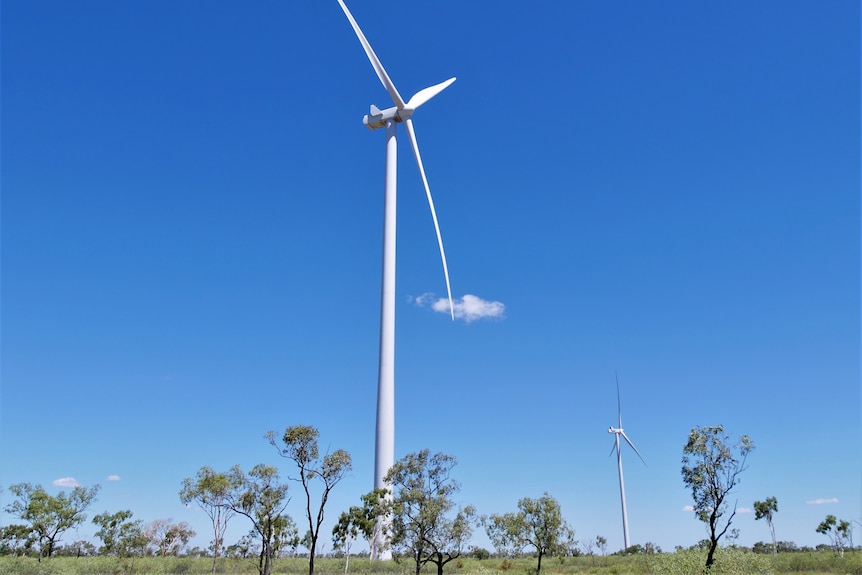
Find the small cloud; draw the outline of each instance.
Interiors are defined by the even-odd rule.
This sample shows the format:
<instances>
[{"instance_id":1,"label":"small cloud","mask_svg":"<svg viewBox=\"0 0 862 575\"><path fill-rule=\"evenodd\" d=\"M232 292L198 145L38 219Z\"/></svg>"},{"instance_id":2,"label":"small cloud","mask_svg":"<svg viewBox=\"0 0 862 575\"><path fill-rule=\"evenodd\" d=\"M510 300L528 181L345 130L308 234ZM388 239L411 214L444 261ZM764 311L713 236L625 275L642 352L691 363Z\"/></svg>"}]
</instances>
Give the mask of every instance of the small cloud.
<instances>
[{"instance_id":1,"label":"small cloud","mask_svg":"<svg viewBox=\"0 0 862 575\"><path fill-rule=\"evenodd\" d=\"M472 294L466 294L462 298L453 300L454 315L456 319L462 319L467 323L483 318L505 319L505 306L502 302L485 300ZM432 310L441 313L450 314L450 307L448 298L438 298L432 293L427 293L415 298L408 298L419 307L430 306Z\"/></svg>"},{"instance_id":2,"label":"small cloud","mask_svg":"<svg viewBox=\"0 0 862 575\"><path fill-rule=\"evenodd\" d=\"M111 476L110 474L107 478L108 481L120 481L121 479L119 475L113 474Z\"/></svg>"},{"instance_id":3,"label":"small cloud","mask_svg":"<svg viewBox=\"0 0 862 575\"><path fill-rule=\"evenodd\" d=\"M59 487L79 487L80 483L76 479L72 477L63 477L65 478L60 478L53 481L52 484Z\"/></svg>"},{"instance_id":4,"label":"small cloud","mask_svg":"<svg viewBox=\"0 0 862 575\"><path fill-rule=\"evenodd\" d=\"M737 513L751 513L754 511L750 508L745 507L741 507L736 509Z\"/></svg>"},{"instance_id":5,"label":"small cloud","mask_svg":"<svg viewBox=\"0 0 862 575\"><path fill-rule=\"evenodd\" d=\"M837 503L840 501L836 498L820 498L818 499L806 501L807 504L812 505L817 505Z\"/></svg>"},{"instance_id":6,"label":"small cloud","mask_svg":"<svg viewBox=\"0 0 862 575\"><path fill-rule=\"evenodd\" d=\"M692 512L694 511L694 507L691 505L685 505L682 509L682 511L687 512Z\"/></svg>"}]
</instances>

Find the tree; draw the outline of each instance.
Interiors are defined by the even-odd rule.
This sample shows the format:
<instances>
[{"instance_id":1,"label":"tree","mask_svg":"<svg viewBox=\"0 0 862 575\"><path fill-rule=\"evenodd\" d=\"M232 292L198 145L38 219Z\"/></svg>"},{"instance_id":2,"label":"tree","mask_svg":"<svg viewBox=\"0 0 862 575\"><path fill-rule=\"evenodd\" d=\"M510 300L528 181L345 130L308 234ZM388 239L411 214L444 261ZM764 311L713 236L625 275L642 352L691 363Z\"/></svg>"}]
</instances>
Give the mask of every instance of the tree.
<instances>
[{"instance_id":1,"label":"tree","mask_svg":"<svg viewBox=\"0 0 862 575\"><path fill-rule=\"evenodd\" d=\"M556 499L546 493L539 499L523 498L518 503L519 512L500 515L492 514L486 523L486 532L499 552L518 553L528 546L533 547L538 557L536 573L541 573L542 558L546 555L566 555L575 544L574 531L563 519L560 506Z\"/></svg>"},{"instance_id":2,"label":"tree","mask_svg":"<svg viewBox=\"0 0 862 575\"><path fill-rule=\"evenodd\" d=\"M777 555L777 545L773 522L773 514L778 512L777 498L773 497L769 497L764 501L754 501L755 516L755 520L759 520L765 518L769 528L773 544L773 555Z\"/></svg>"},{"instance_id":3,"label":"tree","mask_svg":"<svg viewBox=\"0 0 862 575\"><path fill-rule=\"evenodd\" d=\"M34 535L39 547L39 561L44 556L50 557L61 537L66 531L79 525L87 518L85 512L95 500L99 490L99 484L89 488L77 486L68 495L62 491L56 496L51 496L38 484L21 483L10 486L9 491L18 498L6 507L7 512L20 518Z\"/></svg>"},{"instance_id":4,"label":"tree","mask_svg":"<svg viewBox=\"0 0 862 575\"><path fill-rule=\"evenodd\" d=\"M369 548L373 547L377 528L379 523L377 518L386 513L388 489L376 488L372 491L361 496L362 506L351 506L348 511L341 514L332 532L334 550L342 550L345 554L345 574L348 570L350 551L353 543L361 534L369 544Z\"/></svg>"},{"instance_id":5,"label":"tree","mask_svg":"<svg viewBox=\"0 0 862 575\"><path fill-rule=\"evenodd\" d=\"M606 538L598 534L596 538L596 543L603 556L606 555L607 543Z\"/></svg>"},{"instance_id":6,"label":"tree","mask_svg":"<svg viewBox=\"0 0 862 575\"><path fill-rule=\"evenodd\" d=\"M392 486L391 514L392 518L390 544L396 549L410 554L415 562L415 573L419 575L422 566L429 562L437 566L437 575L442 575L444 566L461 555L472 534L472 527L475 523L475 511L472 506L457 508L452 496L460 490L460 484L451 477L451 471L456 462L454 457L441 453L431 456L428 449L416 453L408 454L391 467L384 479L387 484Z\"/></svg>"},{"instance_id":7,"label":"tree","mask_svg":"<svg viewBox=\"0 0 862 575\"><path fill-rule=\"evenodd\" d=\"M730 436L725 433L722 425L692 428L683 451L682 466L682 474L684 482L691 490L694 503L693 509L698 520L707 524L709 539L706 567L711 567L714 561L714 555L720 539L728 530L736 513L736 504L728 516L729 505L727 499L733 489L739 482L739 476L746 468L745 464L748 455L754 448L753 441L746 435L741 435L735 445L729 445Z\"/></svg>"},{"instance_id":8,"label":"tree","mask_svg":"<svg viewBox=\"0 0 862 575\"><path fill-rule=\"evenodd\" d=\"M122 510L112 514L106 512L96 515L91 521L101 529L94 534L103 542L100 553L104 555L126 556L142 552L148 542L143 531L143 522L139 520L132 520L132 512L128 510Z\"/></svg>"},{"instance_id":9,"label":"tree","mask_svg":"<svg viewBox=\"0 0 862 575\"><path fill-rule=\"evenodd\" d=\"M278 446L274 432L270 431L266 437L282 456L294 461L299 471L299 477L289 479L301 482L306 498L306 516L308 523L309 575L313 575L316 550L320 529L324 519L324 511L330 492L352 468L351 457L347 451L340 449L320 457L318 442L319 431L313 426L298 425L287 428L282 437L284 448ZM313 504L312 482L318 482L320 486L319 500Z\"/></svg>"},{"instance_id":10,"label":"tree","mask_svg":"<svg viewBox=\"0 0 862 575\"><path fill-rule=\"evenodd\" d=\"M178 556L189 541L195 534L195 531L185 522L173 524L171 519L157 519L145 525L144 530L144 535L148 543L148 550L158 557L164 557L169 555Z\"/></svg>"},{"instance_id":11,"label":"tree","mask_svg":"<svg viewBox=\"0 0 862 575\"><path fill-rule=\"evenodd\" d=\"M235 544L227 546L226 551L226 556L228 557L245 559L253 555L259 555L259 549L255 541L257 533L253 529L250 533L240 538Z\"/></svg>"},{"instance_id":12,"label":"tree","mask_svg":"<svg viewBox=\"0 0 862 575\"><path fill-rule=\"evenodd\" d=\"M17 524L13 524L4 527L0 527L0 555L11 554L15 556L28 553L32 548L36 541L34 534L30 526Z\"/></svg>"},{"instance_id":13,"label":"tree","mask_svg":"<svg viewBox=\"0 0 862 575\"><path fill-rule=\"evenodd\" d=\"M830 514L817 527L816 532L823 534L829 537L832 548L834 552L843 557L845 548L850 540L851 532L851 524L844 520L838 520L835 516Z\"/></svg>"},{"instance_id":14,"label":"tree","mask_svg":"<svg viewBox=\"0 0 862 575\"><path fill-rule=\"evenodd\" d=\"M622 556L645 555L655 555L661 553L661 548L653 542L648 542L642 545L638 544L632 545L613 554L615 555Z\"/></svg>"},{"instance_id":15,"label":"tree","mask_svg":"<svg viewBox=\"0 0 862 575\"><path fill-rule=\"evenodd\" d=\"M69 544L58 547L55 551L55 556L78 557L76 558L95 556L97 551L95 546L91 542L84 540L76 540Z\"/></svg>"},{"instance_id":16,"label":"tree","mask_svg":"<svg viewBox=\"0 0 862 575\"><path fill-rule=\"evenodd\" d=\"M193 501L207 514L211 521L214 535L213 544L213 560L212 573L215 575L219 553L224 541L224 537L228 522L236 513L227 504L231 492L235 487L231 482L231 477L226 473L217 473L212 468L205 466L198 471L195 479L187 478L183 480L183 486L179 494L181 502L187 505Z\"/></svg>"},{"instance_id":17,"label":"tree","mask_svg":"<svg viewBox=\"0 0 862 575\"><path fill-rule=\"evenodd\" d=\"M246 475L237 464L227 473L232 487L226 504L230 509L248 518L252 522L254 534L260 539L261 545L258 569L261 575L270 575L274 558L285 540L290 540L291 526L293 530L293 539L297 538L291 517L282 514L289 501L287 485L280 483L277 468L259 463Z\"/></svg>"}]
</instances>

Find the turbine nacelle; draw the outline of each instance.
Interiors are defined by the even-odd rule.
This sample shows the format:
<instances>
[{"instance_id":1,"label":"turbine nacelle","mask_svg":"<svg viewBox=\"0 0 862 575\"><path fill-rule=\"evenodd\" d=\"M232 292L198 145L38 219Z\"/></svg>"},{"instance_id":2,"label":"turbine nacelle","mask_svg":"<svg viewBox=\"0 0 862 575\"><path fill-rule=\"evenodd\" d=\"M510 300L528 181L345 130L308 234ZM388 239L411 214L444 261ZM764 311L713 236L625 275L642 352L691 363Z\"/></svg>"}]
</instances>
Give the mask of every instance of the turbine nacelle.
<instances>
[{"instance_id":1,"label":"turbine nacelle","mask_svg":"<svg viewBox=\"0 0 862 575\"><path fill-rule=\"evenodd\" d=\"M412 96L408 102L403 102L388 77L384 76L392 88L391 93L396 106L381 111L376 105L371 105L369 114L363 117L363 123L372 130L385 127L388 121L403 122L412 116L415 110L441 92L455 81L454 77L440 83L421 90Z\"/></svg>"},{"instance_id":2,"label":"turbine nacelle","mask_svg":"<svg viewBox=\"0 0 862 575\"><path fill-rule=\"evenodd\" d=\"M374 105L371 105L369 114L363 117L363 122L370 130L374 130L385 127L389 121L402 122L413 115L414 109L400 109L396 106L383 110L381 110Z\"/></svg>"},{"instance_id":3,"label":"turbine nacelle","mask_svg":"<svg viewBox=\"0 0 862 575\"><path fill-rule=\"evenodd\" d=\"M608 431L608 433L613 434L623 434L623 429L621 428L614 428L611 426L609 426Z\"/></svg>"}]
</instances>

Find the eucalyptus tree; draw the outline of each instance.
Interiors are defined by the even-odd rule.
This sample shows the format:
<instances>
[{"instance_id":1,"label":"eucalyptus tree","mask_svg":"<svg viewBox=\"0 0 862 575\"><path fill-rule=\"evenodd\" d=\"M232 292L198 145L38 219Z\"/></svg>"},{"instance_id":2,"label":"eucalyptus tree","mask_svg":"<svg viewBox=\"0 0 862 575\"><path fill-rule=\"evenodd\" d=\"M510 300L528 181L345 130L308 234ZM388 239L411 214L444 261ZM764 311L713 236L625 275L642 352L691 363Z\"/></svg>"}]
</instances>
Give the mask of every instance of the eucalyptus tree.
<instances>
[{"instance_id":1,"label":"eucalyptus tree","mask_svg":"<svg viewBox=\"0 0 862 575\"><path fill-rule=\"evenodd\" d=\"M146 524L143 531L148 543L149 549L153 554L160 557L170 556L178 556L196 533L186 522L173 523L171 519L156 519Z\"/></svg>"},{"instance_id":2,"label":"eucalyptus tree","mask_svg":"<svg viewBox=\"0 0 862 575\"><path fill-rule=\"evenodd\" d=\"M5 511L22 520L25 528L33 534L33 540L38 543L39 561L43 556L50 557L53 553L64 532L76 527L86 520L85 512L94 501L100 489L99 484L91 487L75 486L69 494L62 491L56 496L49 495L40 484L20 483L9 486L9 490L17 499L5 507Z\"/></svg>"},{"instance_id":3,"label":"eucalyptus tree","mask_svg":"<svg viewBox=\"0 0 862 575\"><path fill-rule=\"evenodd\" d=\"M499 553L517 553L528 547L535 549L538 559L536 574L541 572L542 560L543 556L565 555L575 546L574 531L563 518L559 502L547 493L538 499L524 498L518 502L518 512L499 515L493 514L486 519L486 532Z\"/></svg>"},{"instance_id":4,"label":"eucalyptus tree","mask_svg":"<svg viewBox=\"0 0 862 575\"><path fill-rule=\"evenodd\" d=\"M260 538L261 546L258 568L260 575L270 575L273 562L279 548L285 540L296 540L296 529L291 518L283 513L289 501L287 484L280 484L278 471L275 467L259 464L245 474L238 464L228 472L229 481L232 487L225 504L231 510L248 518L252 523L254 533Z\"/></svg>"},{"instance_id":5,"label":"eucalyptus tree","mask_svg":"<svg viewBox=\"0 0 862 575\"><path fill-rule=\"evenodd\" d=\"M352 545L360 535L369 543L369 556L372 555L376 539L382 539L377 536L377 531L382 523L377 519L389 512L387 497L389 490L381 488L375 488L374 490L361 496L362 506L351 506L346 512L342 512L332 532L332 537L334 549L343 551L345 555L345 574L349 567L349 558Z\"/></svg>"},{"instance_id":6,"label":"eucalyptus tree","mask_svg":"<svg viewBox=\"0 0 862 575\"><path fill-rule=\"evenodd\" d=\"M409 454L394 464L385 476L385 482L392 486L390 543L394 549L410 554L415 563L415 574L419 575L422 566L428 563L436 565L438 575L442 575L444 566L451 561L460 557L469 541L477 518L473 506L458 507L451 497L460 490L460 483L451 478L451 472L456 463L455 457L441 453L431 456L428 449Z\"/></svg>"},{"instance_id":7,"label":"eucalyptus tree","mask_svg":"<svg viewBox=\"0 0 862 575\"><path fill-rule=\"evenodd\" d=\"M596 535L596 544L601 552L602 556L606 555L607 545L607 539L600 535Z\"/></svg>"},{"instance_id":8,"label":"eucalyptus tree","mask_svg":"<svg viewBox=\"0 0 862 575\"><path fill-rule=\"evenodd\" d=\"M304 490L306 503L305 511L308 524L307 546L309 550L309 575L314 574L314 562L321 526L324 520L324 510L331 491L352 468L350 453L342 449L321 456L318 445L319 432L314 426L298 425L287 428L281 438L283 447L279 445L274 431L267 432L266 437L282 456L292 460L298 468L299 477L289 479L300 482Z\"/></svg>"},{"instance_id":9,"label":"eucalyptus tree","mask_svg":"<svg viewBox=\"0 0 862 575\"><path fill-rule=\"evenodd\" d=\"M195 478L187 478L183 480L183 486L179 494L181 501L185 504L196 503L206 514L210 518L214 533L213 546L213 562L212 573L215 575L219 553L224 543L224 537L229 521L237 512L229 507L230 494L236 487L232 482L232 477L227 473L216 472L207 465L199 469Z\"/></svg>"},{"instance_id":10,"label":"eucalyptus tree","mask_svg":"<svg viewBox=\"0 0 862 575\"><path fill-rule=\"evenodd\" d=\"M843 557L845 548L850 540L851 534L851 524L845 520L838 520L835 516L830 514L817 527L816 532L827 536L830 540L832 548L839 556Z\"/></svg>"},{"instance_id":11,"label":"eucalyptus tree","mask_svg":"<svg viewBox=\"0 0 862 575\"><path fill-rule=\"evenodd\" d=\"M773 521L774 513L778 512L777 498L773 497L769 497L764 501L754 501L755 520L766 519L767 524L771 535L773 546L773 555L777 555L777 545Z\"/></svg>"},{"instance_id":12,"label":"eucalyptus tree","mask_svg":"<svg viewBox=\"0 0 862 575\"><path fill-rule=\"evenodd\" d=\"M142 554L146 546L147 541L143 531L143 521L139 519L132 519L133 515L131 510L123 510L113 513L105 512L97 515L93 518L92 522L101 528L94 535L103 541L99 552L103 555L127 556L136 554Z\"/></svg>"},{"instance_id":13,"label":"eucalyptus tree","mask_svg":"<svg viewBox=\"0 0 862 575\"><path fill-rule=\"evenodd\" d=\"M754 448L752 440L746 435L741 435L735 444L730 444L731 439L722 425L692 428L683 450L682 473L684 483L690 488L694 502L693 508L696 518L706 524L709 537L706 567L711 567L714 562L714 555L720 539L728 530L736 513L736 505L730 508L728 498L734 488L740 481L740 474L745 470L747 457Z\"/></svg>"},{"instance_id":14,"label":"eucalyptus tree","mask_svg":"<svg viewBox=\"0 0 862 575\"><path fill-rule=\"evenodd\" d=\"M23 555L29 553L36 542L35 534L29 526L20 524L14 524L0 527L0 555L10 554L14 556Z\"/></svg>"}]
</instances>

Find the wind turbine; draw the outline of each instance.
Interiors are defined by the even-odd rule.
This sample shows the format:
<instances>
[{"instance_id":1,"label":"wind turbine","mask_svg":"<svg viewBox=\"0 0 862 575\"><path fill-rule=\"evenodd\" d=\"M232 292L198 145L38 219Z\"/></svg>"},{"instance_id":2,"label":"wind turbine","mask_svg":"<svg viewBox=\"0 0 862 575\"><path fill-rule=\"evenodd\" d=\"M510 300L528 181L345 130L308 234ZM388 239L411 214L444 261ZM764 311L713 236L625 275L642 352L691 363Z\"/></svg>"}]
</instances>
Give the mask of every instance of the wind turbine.
<instances>
[{"instance_id":1,"label":"wind turbine","mask_svg":"<svg viewBox=\"0 0 862 575\"><path fill-rule=\"evenodd\" d=\"M403 123L410 141L424 187L436 233L444 272L451 317L454 322L454 308L446 259L436 212L420 154L412 120L413 113L421 106L454 82L455 77L417 92L406 103L401 96L343 0L337 0L347 17L378 77L396 106L382 110L371 104L369 115L363 117L363 123L372 130L386 127L386 145L383 254L379 354L379 363L374 488L386 488L384 477L394 463L394 367L395 319L396 207L397 159L396 128L399 123ZM377 558L391 558L390 551L377 551Z\"/></svg>"},{"instance_id":2,"label":"wind turbine","mask_svg":"<svg viewBox=\"0 0 862 575\"><path fill-rule=\"evenodd\" d=\"M617 453L621 502L625 549L630 547L626 502L623 471L622 458L620 444L620 437L624 438L627 443L635 452L646 466L646 462L625 433L622 426L620 395L618 377L617 375L616 382L618 401L618 427L609 426L608 433L615 434L615 441L610 454Z\"/></svg>"}]
</instances>

